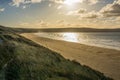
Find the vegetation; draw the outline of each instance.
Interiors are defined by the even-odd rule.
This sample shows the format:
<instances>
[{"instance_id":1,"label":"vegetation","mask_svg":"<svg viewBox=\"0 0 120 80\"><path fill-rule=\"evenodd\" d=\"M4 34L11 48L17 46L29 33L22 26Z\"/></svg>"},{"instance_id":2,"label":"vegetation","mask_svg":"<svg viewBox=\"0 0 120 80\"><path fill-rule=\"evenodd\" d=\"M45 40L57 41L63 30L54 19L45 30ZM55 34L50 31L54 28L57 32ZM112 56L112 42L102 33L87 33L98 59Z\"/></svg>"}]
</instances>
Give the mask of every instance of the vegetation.
<instances>
[{"instance_id":1,"label":"vegetation","mask_svg":"<svg viewBox=\"0 0 120 80\"><path fill-rule=\"evenodd\" d=\"M88 67L80 64L75 61L73 61L67 60L57 53L50 50L31 41L12 32L1 30L0 31L0 41L1 39L0 48L0 80L113 80L109 78L104 76L103 74Z\"/></svg>"},{"instance_id":2,"label":"vegetation","mask_svg":"<svg viewBox=\"0 0 120 80\"><path fill-rule=\"evenodd\" d=\"M104 29L90 28L44 28L40 29L32 28L12 28L1 26L0 25L0 30L13 32L18 33L29 33L42 32L120 32L120 28L110 29Z\"/></svg>"}]
</instances>

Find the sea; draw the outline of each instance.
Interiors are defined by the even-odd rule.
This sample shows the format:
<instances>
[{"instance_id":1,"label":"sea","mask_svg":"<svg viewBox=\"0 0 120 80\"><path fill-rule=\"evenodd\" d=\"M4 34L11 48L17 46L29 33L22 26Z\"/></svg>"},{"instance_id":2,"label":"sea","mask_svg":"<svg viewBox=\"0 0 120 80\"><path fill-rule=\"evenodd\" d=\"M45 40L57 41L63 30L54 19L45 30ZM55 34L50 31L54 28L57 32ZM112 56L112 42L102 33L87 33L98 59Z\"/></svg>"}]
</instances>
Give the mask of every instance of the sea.
<instances>
[{"instance_id":1,"label":"sea","mask_svg":"<svg viewBox=\"0 0 120 80\"><path fill-rule=\"evenodd\" d=\"M93 46L102 47L112 49L120 50L120 32L38 32L40 33L36 33L34 34L40 37L48 38L56 40L61 40L71 42L83 44Z\"/></svg>"}]
</instances>

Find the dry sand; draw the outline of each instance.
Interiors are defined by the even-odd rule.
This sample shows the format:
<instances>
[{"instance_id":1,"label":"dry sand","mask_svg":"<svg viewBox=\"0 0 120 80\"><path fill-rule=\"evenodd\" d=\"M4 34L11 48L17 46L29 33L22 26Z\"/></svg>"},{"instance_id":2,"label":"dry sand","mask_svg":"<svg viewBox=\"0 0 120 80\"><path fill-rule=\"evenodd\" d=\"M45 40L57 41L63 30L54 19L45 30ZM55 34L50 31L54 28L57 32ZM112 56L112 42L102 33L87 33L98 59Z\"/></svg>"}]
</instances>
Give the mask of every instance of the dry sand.
<instances>
[{"instance_id":1,"label":"dry sand","mask_svg":"<svg viewBox=\"0 0 120 80\"><path fill-rule=\"evenodd\" d=\"M105 74L105 75L110 77L114 79L115 80L120 80L120 51L110 49L100 48L99 47L89 46L81 44L69 42L57 40L54 40L46 38L42 38L35 35L31 33L26 33L24 34L20 34L23 36L33 41L50 49L54 51L59 53L66 58L71 60L75 60L84 65L86 65Z\"/></svg>"}]
</instances>

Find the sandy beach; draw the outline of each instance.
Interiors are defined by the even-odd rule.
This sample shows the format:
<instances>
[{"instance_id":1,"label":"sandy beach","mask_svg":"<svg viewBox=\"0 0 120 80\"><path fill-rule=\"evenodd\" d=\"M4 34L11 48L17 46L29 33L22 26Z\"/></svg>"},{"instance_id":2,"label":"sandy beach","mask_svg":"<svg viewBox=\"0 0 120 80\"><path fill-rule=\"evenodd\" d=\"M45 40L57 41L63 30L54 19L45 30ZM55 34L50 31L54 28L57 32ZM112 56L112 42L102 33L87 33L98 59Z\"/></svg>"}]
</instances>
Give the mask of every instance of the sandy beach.
<instances>
[{"instance_id":1,"label":"sandy beach","mask_svg":"<svg viewBox=\"0 0 120 80\"><path fill-rule=\"evenodd\" d=\"M35 35L31 33L23 33L25 34L20 34L23 36L35 42L56 52L57 52L66 58L71 60L75 60L84 65L86 65L105 74L105 75L114 79L115 80L120 80L120 51L110 49L102 48L91 46L89 46L81 44L69 42L57 40L54 40L46 38L42 38Z\"/></svg>"}]
</instances>

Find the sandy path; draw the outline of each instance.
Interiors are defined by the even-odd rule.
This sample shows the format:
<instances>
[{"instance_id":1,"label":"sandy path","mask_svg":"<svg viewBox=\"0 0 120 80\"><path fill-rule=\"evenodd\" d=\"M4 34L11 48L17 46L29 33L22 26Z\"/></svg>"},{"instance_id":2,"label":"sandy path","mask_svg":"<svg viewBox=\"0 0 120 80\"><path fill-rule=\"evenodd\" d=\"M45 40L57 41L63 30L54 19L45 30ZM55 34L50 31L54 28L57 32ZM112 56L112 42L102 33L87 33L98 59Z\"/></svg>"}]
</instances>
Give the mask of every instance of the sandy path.
<instances>
[{"instance_id":1,"label":"sandy path","mask_svg":"<svg viewBox=\"0 0 120 80\"><path fill-rule=\"evenodd\" d=\"M20 34L23 36L27 38L32 40L33 41L50 49L59 53L63 56L68 59L75 60L81 63L82 64L89 66L92 68L97 70L103 73L107 76L111 77L116 80L120 80L120 51L109 49L102 48L90 46L80 44L76 43L67 42L63 41L55 40L44 38L39 37L31 33L26 33L24 34Z\"/></svg>"}]
</instances>

